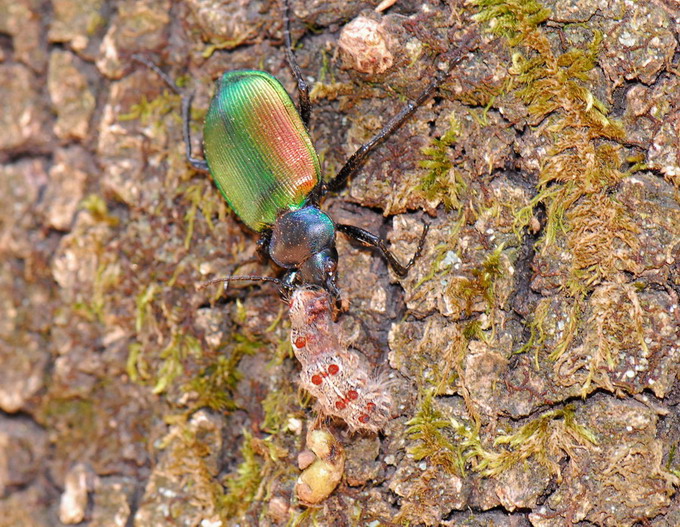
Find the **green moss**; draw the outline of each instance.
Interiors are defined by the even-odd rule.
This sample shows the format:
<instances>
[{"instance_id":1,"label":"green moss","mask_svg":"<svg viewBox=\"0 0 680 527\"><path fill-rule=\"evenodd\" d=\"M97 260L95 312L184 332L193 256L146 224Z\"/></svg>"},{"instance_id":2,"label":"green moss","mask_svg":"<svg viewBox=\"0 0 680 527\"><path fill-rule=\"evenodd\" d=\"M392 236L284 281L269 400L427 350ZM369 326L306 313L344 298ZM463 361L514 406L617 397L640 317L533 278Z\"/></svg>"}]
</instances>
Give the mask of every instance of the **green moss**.
<instances>
[{"instance_id":1,"label":"green moss","mask_svg":"<svg viewBox=\"0 0 680 527\"><path fill-rule=\"evenodd\" d=\"M616 390L608 374L620 364L620 353L629 350L641 350L644 357L650 356L644 333L644 310L637 292L632 285L611 283L602 286L593 293L590 300L592 311L588 321L590 331L584 336L584 346L588 351L583 364L588 373L582 382L581 391L582 397L586 396L595 380L599 386L605 386L612 391Z\"/></svg>"},{"instance_id":2,"label":"green moss","mask_svg":"<svg viewBox=\"0 0 680 527\"><path fill-rule=\"evenodd\" d=\"M286 523L286 527L299 527L305 525L311 525L315 527L319 526L318 517L319 509L313 508L307 508L298 514L296 513L291 514L289 521Z\"/></svg>"},{"instance_id":3,"label":"green moss","mask_svg":"<svg viewBox=\"0 0 680 527\"><path fill-rule=\"evenodd\" d=\"M192 426L187 420L188 414L166 416L166 421L173 425L170 430L160 443L159 449L168 449L168 462L167 471L171 477L178 480L181 488L185 489L195 506L200 507L209 514L213 514L223 501L225 496L224 488L217 479L217 475L213 463L208 461L214 454L210 449L210 442L205 433L212 434L218 431L207 431L201 427Z\"/></svg>"},{"instance_id":4,"label":"green moss","mask_svg":"<svg viewBox=\"0 0 680 527\"><path fill-rule=\"evenodd\" d=\"M186 225L186 232L184 242L185 249L189 249L193 235L196 216L199 210L211 231L215 230L215 224L213 221L213 216L217 216L219 221L223 221L227 215L227 211L224 201L219 193L214 191L211 183L208 178L202 178L201 180L184 186L180 190L178 194L189 203L189 207L185 213L184 218Z\"/></svg>"},{"instance_id":5,"label":"green moss","mask_svg":"<svg viewBox=\"0 0 680 527\"><path fill-rule=\"evenodd\" d=\"M237 517L242 517L255 497L262 481L263 464L256 452L254 438L248 431L244 429L241 452L242 461L235 472L227 476L226 483L227 492L221 500L222 513L225 518L233 519Z\"/></svg>"},{"instance_id":6,"label":"green moss","mask_svg":"<svg viewBox=\"0 0 680 527\"><path fill-rule=\"evenodd\" d=\"M206 406L218 411L229 411L235 409L236 405L233 401L230 396L240 377L239 373L235 368L238 362L234 360L231 356L219 355L215 361L205 368L195 377L189 382L187 386L189 390L196 392L198 396L196 402L192 405L197 408Z\"/></svg>"},{"instance_id":7,"label":"green moss","mask_svg":"<svg viewBox=\"0 0 680 527\"><path fill-rule=\"evenodd\" d=\"M487 113L494 106L496 99L506 93L511 89L513 84L511 78L506 78L499 84L482 80L469 89L456 94L456 98L463 104L470 107L482 107L483 111L481 117L474 112L470 111L470 115L478 121L481 126L488 126Z\"/></svg>"},{"instance_id":8,"label":"green moss","mask_svg":"<svg viewBox=\"0 0 680 527\"><path fill-rule=\"evenodd\" d=\"M502 262L502 252L504 247L502 243L492 252L488 254L486 258L479 267L471 270L472 278L460 277L451 280L447 288L447 296L456 299L469 316L471 315L473 307L476 301L483 299L487 304L487 312L495 307L496 296L495 293L495 284L497 279L503 275L504 269Z\"/></svg>"},{"instance_id":9,"label":"green moss","mask_svg":"<svg viewBox=\"0 0 680 527\"><path fill-rule=\"evenodd\" d=\"M559 359L573 341L577 334L579 322L581 316L582 306L582 299L576 299L571 305L562 336L557 342L549 356L550 359L555 361Z\"/></svg>"},{"instance_id":10,"label":"green moss","mask_svg":"<svg viewBox=\"0 0 680 527\"><path fill-rule=\"evenodd\" d=\"M538 2L531 0L473 0L472 4L479 8L478 14L474 17L478 22L487 23L490 31L507 39L510 46L516 46L524 40L528 32L536 28L550 17L551 11Z\"/></svg>"},{"instance_id":11,"label":"green moss","mask_svg":"<svg viewBox=\"0 0 680 527\"><path fill-rule=\"evenodd\" d=\"M549 313L550 303L549 299L542 299L538 304L532 315L532 317L528 324L530 332L530 337L528 341L513 353L520 354L534 350L535 367L538 371L539 367L538 353L543 347L546 339L545 320Z\"/></svg>"},{"instance_id":12,"label":"green moss","mask_svg":"<svg viewBox=\"0 0 680 527\"><path fill-rule=\"evenodd\" d=\"M322 63L319 71L318 78L318 83L326 83L326 77L328 77L330 86L335 83L335 76L333 70L331 66L331 57L329 53L326 49L321 49Z\"/></svg>"},{"instance_id":13,"label":"green moss","mask_svg":"<svg viewBox=\"0 0 680 527\"><path fill-rule=\"evenodd\" d=\"M465 466L471 466L474 471L488 477L495 477L523 462L533 458L541 465L546 467L551 474L561 475L557 462L564 453L568 453L575 448L598 444L597 438L585 427L576 421L573 406L547 412L519 428L515 433L498 436L494 442L494 447L505 446L503 449L488 449L483 446L478 427L465 426L452 418L447 419L433 407L433 392L429 392L424 398L415 417L407 423L409 438L419 441L417 445L407 448L416 461L426 459L433 464L440 465L447 471L465 476Z\"/></svg>"},{"instance_id":14,"label":"green moss","mask_svg":"<svg viewBox=\"0 0 680 527\"><path fill-rule=\"evenodd\" d=\"M582 197L566 214L570 228L567 234L567 245L572 254L571 279L567 285L569 293L573 296L584 295L596 285L606 280L621 267L633 268L637 263L622 255L617 249L617 245L626 246L631 250L624 253L637 254L639 247L639 229L627 210L607 194L596 193Z\"/></svg>"},{"instance_id":15,"label":"green moss","mask_svg":"<svg viewBox=\"0 0 680 527\"><path fill-rule=\"evenodd\" d=\"M675 458L677 451L677 444L673 444L669 451L668 459L666 465L666 470L678 478L680 478L680 465L675 468L676 462Z\"/></svg>"},{"instance_id":16,"label":"green moss","mask_svg":"<svg viewBox=\"0 0 680 527\"><path fill-rule=\"evenodd\" d=\"M138 342L133 342L128 349L128 356L126 362L126 372L128 376L133 382L140 383L144 380L150 378L150 373L148 369L148 365L144 359L143 361L143 348L142 344Z\"/></svg>"},{"instance_id":17,"label":"green moss","mask_svg":"<svg viewBox=\"0 0 680 527\"><path fill-rule=\"evenodd\" d=\"M84 198L80 204L80 208L88 211L96 221L104 222L113 227L117 226L119 224L119 220L117 217L110 214L105 200L100 196L96 194L91 194Z\"/></svg>"},{"instance_id":18,"label":"green moss","mask_svg":"<svg viewBox=\"0 0 680 527\"><path fill-rule=\"evenodd\" d=\"M516 97L526 105L530 125L536 125L549 146L541 164L536 195L527 206L516 212L514 230L519 239L524 229L532 220L536 206L543 206L546 212L546 222L538 245L544 253L558 241L566 241L571 271L563 284L563 290L573 299L564 329L556 342L547 340L547 327L551 305L549 300L540 302L530 325L531 337L519 352L534 350L538 368L538 353L550 341L549 359L559 362L576 337L585 300L597 285L608 282L620 269L633 268L635 264L624 256L636 252L638 231L629 211L610 196L610 189L641 166L643 159L633 158L625 160L633 166L625 172L621 151L625 134L621 124L609 118L607 107L594 96L590 89L603 35L593 29L589 45L567 46L566 51L555 51L542 24L550 17L550 11L534 0L473 0L479 11L475 19L486 24L489 31L505 38L512 56L511 75L512 83L508 88L508 95ZM599 353L599 343L595 348L583 390L587 389L602 364L612 364L611 352Z\"/></svg>"},{"instance_id":19,"label":"green moss","mask_svg":"<svg viewBox=\"0 0 680 527\"><path fill-rule=\"evenodd\" d=\"M480 321L476 319L469 322L465 327L463 333L463 334L467 341L475 339L478 340L485 340L484 332Z\"/></svg>"},{"instance_id":20,"label":"green moss","mask_svg":"<svg viewBox=\"0 0 680 527\"><path fill-rule=\"evenodd\" d=\"M159 292L159 287L156 283L151 283L141 292L137 295L135 300L136 306L135 329L137 333L140 333L147 321L153 317L153 302Z\"/></svg>"},{"instance_id":21,"label":"green moss","mask_svg":"<svg viewBox=\"0 0 680 527\"><path fill-rule=\"evenodd\" d=\"M268 393L262 403L263 410L265 415L261 428L264 431L271 434L277 434L283 429L290 414L290 409L295 403L296 395L286 388L282 387Z\"/></svg>"},{"instance_id":22,"label":"green moss","mask_svg":"<svg viewBox=\"0 0 680 527\"><path fill-rule=\"evenodd\" d=\"M504 244L500 244L487 256L480 269L473 270L473 274L478 280L480 288L484 297L491 306L494 302L495 298L495 283L498 278L502 276L504 269L501 259L504 247Z\"/></svg>"},{"instance_id":23,"label":"green moss","mask_svg":"<svg viewBox=\"0 0 680 527\"><path fill-rule=\"evenodd\" d=\"M480 9L475 19L487 23L490 31L506 38L512 53L512 65L510 72L514 81L513 94L524 102L534 123L546 122L542 132L552 143L540 169L538 193L529 206L517 212L515 230L518 234L532 218L534 208L541 203L546 208L547 219L541 242L544 247L551 246L560 232L583 230L584 225L572 220L568 226L565 216L582 197L594 195L605 196L608 189L627 175L621 169L620 147L617 143L624 139L624 131L620 124L608 118L606 106L594 96L588 87L602 40L602 34L594 30L591 43L587 48L572 48L562 53L555 53L546 34L540 26L550 15L550 11L535 1L503 0L474 0L474 4ZM569 289L576 296L588 291L592 283L592 273L578 274L582 268L576 266ZM572 250L587 251L589 242L572 235ZM598 254L613 253L609 247L597 247Z\"/></svg>"},{"instance_id":24,"label":"green moss","mask_svg":"<svg viewBox=\"0 0 680 527\"><path fill-rule=\"evenodd\" d=\"M99 263L92 286L93 290L87 305L89 310L97 321L104 323L104 317L106 309L110 301L110 297L109 292L119 284L121 280L121 270L119 261L106 261L112 255L102 255L103 260Z\"/></svg>"},{"instance_id":25,"label":"green moss","mask_svg":"<svg viewBox=\"0 0 680 527\"><path fill-rule=\"evenodd\" d=\"M449 272L449 268L441 270L441 263L446 257L449 250L451 250L449 244L439 244L434 248L435 256L432 260L430 271L419 279L414 286L414 290L418 289L421 285L430 281L435 277Z\"/></svg>"},{"instance_id":26,"label":"green moss","mask_svg":"<svg viewBox=\"0 0 680 527\"><path fill-rule=\"evenodd\" d=\"M135 298L136 307L135 328L138 340L130 344L128 351L128 357L126 363L126 371L131 380L141 383L146 382L153 378L152 369L148 362L146 355L146 348L141 341L142 337L142 330L156 329L157 325L154 313L154 302L160 291L159 287L156 283L151 283L142 291Z\"/></svg>"},{"instance_id":27,"label":"green moss","mask_svg":"<svg viewBox=\"0 0 680 527\"><path fill-rule=\"evenodd\" d=\"M175 115L178 120L182 118L176 110L180 101L180 96L166 89L161 95L149 101L146 96L142 96L141 101L131 107L129 112L118 116L119 121L125 121L138 120L144 124L153 124L159 127L163 116L170 114Z\"/></svg>"},{"instance_id":28,"label":"green moss","mask_svg":"<svg viewBox=\"0 0 680 527\"><path fill-rule=\"evenodd\" d=\"M559 334L558 339L551 343L548 358L553 361L557 361L567 349L577 336L579 324L583 307L583 298L572 299L563 318L560 313L555 311L554 298L544 298L539 301L528 324L530 335L529 341L515 352L516 354L534 351L534 359L536 370L540 369L539 358L541 353L547 350L548 335L553 334ZM557 329L558 323L562 320L566 320L562 330Z\"/></svg>"},{"instance_id":29,"label":"green moss","mask_svg":"<svg viewBox=\"0 0 680 527\"><path fill-rule=\"evenodd\" d=\"M219 355L216 360L210 360L210 364L188 383L187 388L197 393L198 397L193 405L194 409L206 406L222 411L232 410L237 407L230 397L241 377L238 371L238 366L242 358L246 355L252 355L264 348L265 344L254 338L239 334L233 334L231 343L228 350L224 353Z\"/></svg>"},{"instance_id":30,"label":"green moss","mask_svg":"<svg viewBox=\"0 0 680 527\"><path fill-rule=\"evenodd\" d=\"M417 189L423 192L426 198L430 199L440 198L448 209L459 208L461 204L459 199L460 195L466 188L466 184L460 175L454 168L449 156L450 147L455 143L460 133L460 125L453 112L449 116L450 127L441 138L434 138L429 146L422 148L421 153L429 158L419 162L419 166L429 171Z\"/></svg>"},{"instance_id":31,"label":"green moss","mask_svg":"<svg viewBox=\"0 0 680 527\"><path fill-rule=\"evenodd\" d=\"M474 469L486 476L496 476L524 461L533 458L540 464L548 469L551 474L560 476L560 469L557 461L563 453L568 453L575 447L598 444L596 437L585 427L576 422L573 406L568 406L563 409L550 411L531 421L512 434L499 436L494 442L494 446L505 445L506 449L499 452L486 451L480 448L475 449L474 454L478 462Z\"/></svg>"},{"instance_id":32,"label":"green moss","mask_svg":"<svg viewBox=\"0 0 680 527\"><path fill-rule=\"evenodd\" d=\"M465 473L465 465L464 450L459 443L454 442L457 429L450 419L446 419L441 412L434 408L434 391L430 390L424 396L414 417L406 423L409 439L417 441L416 445L408 447L407 452L413 456L416 461L427 459L430 463L441 466L449 472L461 475Z\"/></svg>"},{"instance_id":33,"label":"green moss","mask_svg":"<svg viewBox=\"0 0 680 527\"><path fill-rule=\"evenodd\" d=\"M162 362L158 371L157 378L153 388L153 393L157 394L162 393L168 389L173 383L175 379L183 373L183 362L190 355L196 357L200 356L201 352L201 348L200 341L195 337L176 331L172 336L170 342L161 352L159 356Z\"/></svg>"},{"instance_id":34,"label":"green moss","mask_svg":"<svg viewBox=\"0 0 680 527\"><path fill-rule=\"evenodd\" d=\"M153 393L161 393L169 389L180 375L184 375L189 363L194 367L209 360L197 375L187 382L186 389L197 393L197 399L192 408L208 406L214 409L225 410L233 409L234 405L229 396L239 379L237 368L240 361L244 355L253 354L262 348L263 344L256 338L235 333L231 336L228 350L217 358L204 356L200 340L193 336L184 332L180 324L181 314L165 306L160 297L162 288L154 283L148 285L136 298L137 312L135 324L138 340L130 346L127 362L127 373L133 381L153 385ZM149 333L156 335L163 331L159 326L156 311L163 312L163 319L171 333L170 342L158 353L155 345L147 339Z\"/></svg>"}]
</instances>

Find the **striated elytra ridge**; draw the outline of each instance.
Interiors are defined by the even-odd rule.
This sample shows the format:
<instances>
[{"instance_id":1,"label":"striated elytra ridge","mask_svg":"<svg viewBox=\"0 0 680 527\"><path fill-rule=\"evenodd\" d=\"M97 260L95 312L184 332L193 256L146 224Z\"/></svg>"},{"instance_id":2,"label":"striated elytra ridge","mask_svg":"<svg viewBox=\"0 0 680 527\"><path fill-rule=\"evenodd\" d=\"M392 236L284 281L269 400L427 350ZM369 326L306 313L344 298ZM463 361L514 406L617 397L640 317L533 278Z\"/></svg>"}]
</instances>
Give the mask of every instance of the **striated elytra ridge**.
<instances>
[{"instance_id":1,"label":"striated elytra ridge","mask_svg":"<svg viewBox=\"0 0 680 527\"><path fill-rule=\"evenodd\" d=\"M288 93L276 78L262 71L243 70L224 73L221 78L207 114L204 129L204 153L211 173L218 187L230 206L246 225L259 232L267 225L273 224L281 210L295 210L303 205L307 196L319 181L320 169L318 158L306 129Z\"/></svg>"}]
</instances>

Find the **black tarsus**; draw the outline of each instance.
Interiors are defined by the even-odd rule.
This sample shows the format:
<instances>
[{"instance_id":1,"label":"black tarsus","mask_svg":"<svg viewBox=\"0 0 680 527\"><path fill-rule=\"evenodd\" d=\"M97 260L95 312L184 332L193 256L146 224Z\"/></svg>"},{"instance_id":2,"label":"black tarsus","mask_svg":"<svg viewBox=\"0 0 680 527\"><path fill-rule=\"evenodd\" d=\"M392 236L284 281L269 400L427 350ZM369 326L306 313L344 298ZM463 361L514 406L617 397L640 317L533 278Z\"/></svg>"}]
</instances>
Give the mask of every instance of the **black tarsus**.
<instances>
[{"instance_id":1,"label":"black tarsus","mask_svg":"<svg viewBox=\"0 0 680 527\"><path fill-rule=\"evenodd\" d=\"M188 94L178 87L172 79L155 64L142 55L134 54L132 58L153 71L159 76L172 91L181 97L183 129L183 136L185 144L185 153L187 162L196 170L200 172L209 173L209 169L206 160L193 157L192 153L190 127L191 116L191 106L193 97L193 93Z\"/></svg>"},{"instance_id":2,"label":"black tarsus","mask_svg":"<svg viewBox=\"0 0 680 527\"><path fill-rule=\"evenodd\" d=\"M367 156L384 140L401 126L425 101L429 99L436 90L444 83L467 52L471 49L471 45L476 38L477 34L475 30L470 30L463 38L460 45L451 55L447 70L438 70L436 75L414 101L410 101L400 112L390 119L386 125L368 141L359 147L349 158L334 178L324 186L321 191L322 195L326 193L339 190L348 178L354 175L358 170Z\"/></svg>"},{"instance_id":3,"label":"black tarsus","mask_svg":"<svg viewBox=\"0 0 680 527\"><path fill-rule=\"evenodd\" d=\"M290 26L291 26L289 0L283 0L284 6L284 25L283 29L286 51L286 56L288 63L297 82L298 88L298 110L305 127L308 129L311 110L309 94L309 86L303 77L301 70L295 58L292 42Z\"/></svg>"},{"instance_id":4,"label":"black tarsus","mask_svg":"<svg viewBox=\"0 0 680 527\"><path fill-rule=\"evenodd\" d=\"M401 277L405 277L410 269L421 254L430 224L424 223L423 231L416 250L413 256L404 267L389 250L386 245L385 240L370 232L355 226L343 224L337 224L336 227L338 231L368 246L376 247L381 252L397 275Z\"/></svg>"}]
</instances>

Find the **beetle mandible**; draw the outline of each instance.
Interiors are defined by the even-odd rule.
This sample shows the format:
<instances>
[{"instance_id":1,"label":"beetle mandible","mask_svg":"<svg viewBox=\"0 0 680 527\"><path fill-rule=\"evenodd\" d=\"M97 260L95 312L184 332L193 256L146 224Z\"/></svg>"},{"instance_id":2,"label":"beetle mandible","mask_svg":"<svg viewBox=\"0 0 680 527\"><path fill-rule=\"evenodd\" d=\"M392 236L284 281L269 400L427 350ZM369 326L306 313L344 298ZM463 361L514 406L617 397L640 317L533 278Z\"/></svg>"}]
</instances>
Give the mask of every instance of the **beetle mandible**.
<instances>
[{"instance_id":1,"label":"beetle mandible","mask_svg":"<svg viewBox=\"0 0 680 527\"><path fill-rule=\"evenodd\" d=\"M298 110L280 82L268 73L251 70L225 72L219 80L204 123L203 136L204 159L194 157L191 149L190 117L193 94L186 94L156 65L139 56L134 58L155 71L171 89L182 97L183 131L187 162L197 171L209 173L231 208L248 227L260 233L259 251L285 270L282 279L263 276L234 276L212 280L206 284L236 280L257 280L277 283L283 296L289 296L295 287L302 285L320 286L330 292L337 301L340 295L336 283L338 256L335 243L335 232L341 232L365 245L377 248L398 276L405 276L421 253L429 225L425 224L417 249L405 266L388 249L384 239L359 227L336 223L318 207L320 200L327 192L337 190L358 170L369 153L406 121L441 85L469 49L471 33L464 38L462 44L450 57L448 69L438 71L425 89L385 124L381 130L352 154L337 174L328 184L324 184L319 161L308 132L310 109L309 88L295 59L290 30L290 12L288 0L283 0L284 36L287 60L298 85Z\"/></svg>"}]
</instances>

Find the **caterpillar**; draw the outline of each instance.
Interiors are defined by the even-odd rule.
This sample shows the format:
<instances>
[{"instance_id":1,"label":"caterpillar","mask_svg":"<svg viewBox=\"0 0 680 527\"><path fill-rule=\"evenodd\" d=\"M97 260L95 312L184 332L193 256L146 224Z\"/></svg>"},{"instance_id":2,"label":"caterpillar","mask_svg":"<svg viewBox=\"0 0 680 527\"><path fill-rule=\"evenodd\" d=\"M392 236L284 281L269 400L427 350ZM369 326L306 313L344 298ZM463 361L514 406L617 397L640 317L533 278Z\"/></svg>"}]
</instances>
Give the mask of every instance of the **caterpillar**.
<instances>
[{"instance_id":1,"label":"caterpillar","mask_svg":"<svg viewBox=\"0 0 680 527\"><path fill-rule=\"evenodd\" d=\"M290 299L291 342L294 353L302 366L300 385L317 399L317 411L322 415L336 416L344 420L352 431L363 429L376 433L384 428L391 416L392 398L389 389L390 381L385 374L367 371L365 359L345 345L340 326L333 321L333 311L330 294L325 290L307 287L294 290Z\"/></svg>"}]
</instances>

